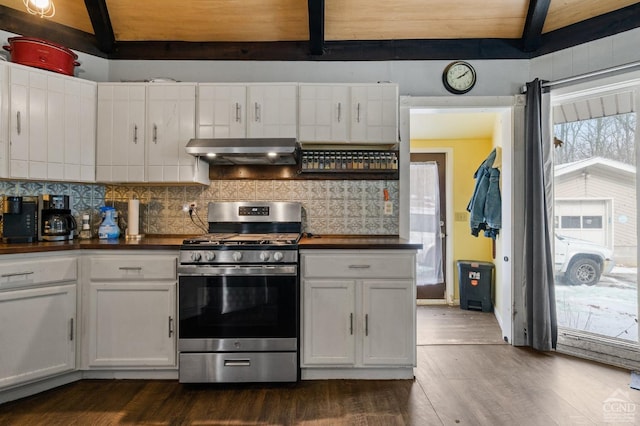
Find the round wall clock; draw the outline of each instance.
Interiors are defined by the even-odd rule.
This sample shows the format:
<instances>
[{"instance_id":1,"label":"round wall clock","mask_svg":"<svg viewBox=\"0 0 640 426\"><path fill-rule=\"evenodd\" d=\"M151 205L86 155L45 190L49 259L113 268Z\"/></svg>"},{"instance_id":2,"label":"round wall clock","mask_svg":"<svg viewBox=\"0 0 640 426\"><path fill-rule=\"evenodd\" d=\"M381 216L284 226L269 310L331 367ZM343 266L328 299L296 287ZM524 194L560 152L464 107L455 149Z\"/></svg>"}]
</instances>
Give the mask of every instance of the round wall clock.
<instances>
[{"instance_id":1,"label":"round wall clock","mask_svg":"<svg viewBox=\"0 0 640 426\"><path fill-rule=\"evenodd\" d=\"M476 73L474 68L469 63L462 61L454 61L448 65L444 70L442 78L445 88L450 92L454 94L463 94L469 92L474 86L476 82Z\"/></svg>"}]
</instances>

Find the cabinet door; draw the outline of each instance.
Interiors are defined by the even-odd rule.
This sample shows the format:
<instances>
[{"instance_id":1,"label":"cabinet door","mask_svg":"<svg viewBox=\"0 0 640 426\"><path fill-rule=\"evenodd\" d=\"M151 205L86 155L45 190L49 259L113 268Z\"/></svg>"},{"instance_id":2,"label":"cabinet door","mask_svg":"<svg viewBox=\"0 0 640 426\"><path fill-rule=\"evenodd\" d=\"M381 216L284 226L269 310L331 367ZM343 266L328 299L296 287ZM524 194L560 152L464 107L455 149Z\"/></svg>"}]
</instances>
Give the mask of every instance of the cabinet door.
<instances>
[{"instance_id":1,"label":"cabinet door","mask_svg":"<svg viewBox=\"0 0 640 426\"><path fill-rule=\"evenodd\" d=\"M148 117L146 135L147 133L147 181L152 182L180 182L183 178L192 182L194 166L196 158L186 153L184 148L187 142L195 136L195 84L153 84L148 87L147 100Z\"/></svg>"},{"instance_id":2,"label":"cabinet door","mask_svg":"<svg viewBox=\"0 0 640 426\"><path fill-rule=\"evenodd\" d=\"M398 139L398 87L394 84L376 84L374 85L356 85L351 87L351 123L350 138L351 142L386 143L395 143Z\"/></svg>"},{"instance_id":3,"label":"cabinet door","mask_svg":"<svg viewBox=\"0 0 640 426\"><path fill-rule=\"evenodd\" d=\"M9 90L8 73L9 68L6 61L0 61L0 177L5 178L9 178L9 128L8 124L10 115L9 110Z\"/></svg>"},{"instance_id":4,"label":"cabinet door","mask_svg":"<svg viewBox=\"0 0 640 426\"><path fill-rule=\"evenodd\" d=\"M11 126L10 171L11 177L20 178L47 179L47 167L48 156L47 143L48 134L47 121L47 77L41 72L16 67L12 67L10 72L11 84Z\"/></svg>"},{"instance_id":5,"label":"cabinet door","mask_svg":"<svg viewBox=\"0 0 640 426\"><path fill-rule=\"evenodd\" d=\"M72 370L75 368L75 335L74 326L76 306L76 283L73 284L0 292L0 388Z\"/></svg>"},{"instance_id":6,"label":"cabinet door","mask_svg":"<svg viewBox=\"0 0 640 426\"><path fill-rule=\"evenodd\" d=\"M38 93L30 100L30 111L38 107L35 102L43 102L46 109L46 131L44 139L45 145L35 149L43 149L47 155L46 162L47 166L46 171L46 179L55 180L64 180L65 144L65 78L54 75L46 75L46 89L43 96ZM38 177L30 170L31 177ZM30 141L31 146L37 141ZM34 118L30 118L32 123Z\"/></svg>"},{"instance_id":7,"label":"cabinet door","mask_svg":"<svg viewBox=\"0 0 640 426\"><path fill-rule=\"evenodd\" d=\"M344 85L314 84L301 84L299 88L299 125L298 129L300 142L348 142L349 106L349 87Z\"/></svg>"},{"instance_id":8,"label":"cabinet door","mask_svg":"<svg viewBox=\"0 0 640 426\"><path fill-rule=\"evenodd\" d=\"M96 169L96 179L100 181L133 182L144 182L145 136L145 119L146 85L129 83L115 84L105 84L98 84L98 119Z\"/></svg>"},{"instance_id":9,"label":"cabinet door","mask_svg":"<svg viewBox=\"0 0 640 426\"><path fill-rule=\"evenodd\" d=\"M368 280L363 282L363 342L362 361L363 365L412 365L415 346L415 320L413 315L415 299L411 280Z\"/></svg>"},{"instance_id":10,"label":"cabinet door","mask_svg":"<svg viewBox=\"0 0 640 426\"><path fill-rule=\"evenodd\" d=\"M89 365L95 367L140 367L175 366L175 282L164 283L160 282L141 283L136 281L125 283L91 283L89 299Z\"/></svg>"},{"instance_id":11,"label":"cabinet door","mask_svg":"<svg viewBox=\"0 0 640 426\"><path fill-rule=\"evenodd\" d=\"M29 118L28 111L29 89L29 76L25 71L11 68L10 105L10 150L9 154L10 162L10 176L16 178L29 178Z\"/></svg>"},{"instance_id":12,"label":"cabinet door","mask_svg":"<svg viewBox=\"0 0 640 426\"><path fill-rule=\"evenodd\" d=\"M355 287L354 281L326 280L304 280L304 309L302 337L302 364L307 366L318 365L355 365L355 336L356 332Z\"/></svg>"},{"instance_id":13,"label":"cabinet door","mask_svg":"<svg viewBox=\"0 0 640 426\"><path fill-rule=\"evenodd\" d=\"M96 134L96 83L67 79L65 83L64 118L65 137L64 142L64 180L79 181L91 182L95 181L95 156Z\"/></svg>"},{"instance_id":14,"label":"cabinet door","mask_svg":"<svg viewBox=\"0 0 640 426\"><path fill-rule=\"evenodd\" d=\"M251 138L290 137L297 138L297 84L265 84L263 85L248 85L247 103L248 113L247 136Z\"/></svg>"},{"instance_id":15,"label":"cabinet door","mask_svg":"<svg viewBox=\"0 0 640 426\"><path fill-rule=\"evenodd\" d=\"M246 136L246 85L198 84L198 106L197 137L202 138L241 138Z\"/></svg>"}]
</instances>

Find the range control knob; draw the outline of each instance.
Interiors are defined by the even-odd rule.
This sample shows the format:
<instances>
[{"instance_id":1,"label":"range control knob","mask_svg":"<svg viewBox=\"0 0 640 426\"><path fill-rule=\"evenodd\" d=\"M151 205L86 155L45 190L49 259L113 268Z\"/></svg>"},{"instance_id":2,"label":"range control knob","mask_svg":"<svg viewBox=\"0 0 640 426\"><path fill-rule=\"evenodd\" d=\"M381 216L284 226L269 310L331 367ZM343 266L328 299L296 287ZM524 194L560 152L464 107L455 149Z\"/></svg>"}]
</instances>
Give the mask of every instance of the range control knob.
<instances>
[{"instance_id":1,"label":"range control knob","mask_svg":"<svg viewBox=\"0 0 640 426\"><path fill-rule=\"evenodd\" d=\"M214 260L216 256L214 252L208 251L206 252L205 253L205 260L208 261L212 261Z\"/></svg>"},{"instance_id":2,"label":"range control knob","mask_svg":"<svg viewBox=\"0 0 640 426\"><path fill-rule=\"evenodd\" d=\"M237 251L232 254L233 261L240 261L242 258L242 253Z\"/></svg>"},{"instance_id":3,"label":"range control knob","mask_svg":"<svg viewBox=\"0 0 640 426\"><path fill-rule=\"evenodd\" d=\"M275 252L273 258L274 256L274 260L277 261L277 262L282 260L284 256L282 252Z\"/></svg>"},{"instance_id":4,"label":"range control knob","mask_svg":"<svg viewBox=\"0 0 640 426\"><path fill-rule=\"evenodd\" d=\"M259 256L260 260L264 262L264 261L268 261L270 257L270 253L268 252L261 252Z\"/></svg>"},{"instance_id":5,"label":"range control knob","mask_svg":"<svg viewBox=\"0 0 640 426\"><path fill-rule=\"evenodd\" d=\"M200 261L201 257L201 253L197 251L192 251L190 255L190 259L195 262Z\"/></svg>"}]
</instances>

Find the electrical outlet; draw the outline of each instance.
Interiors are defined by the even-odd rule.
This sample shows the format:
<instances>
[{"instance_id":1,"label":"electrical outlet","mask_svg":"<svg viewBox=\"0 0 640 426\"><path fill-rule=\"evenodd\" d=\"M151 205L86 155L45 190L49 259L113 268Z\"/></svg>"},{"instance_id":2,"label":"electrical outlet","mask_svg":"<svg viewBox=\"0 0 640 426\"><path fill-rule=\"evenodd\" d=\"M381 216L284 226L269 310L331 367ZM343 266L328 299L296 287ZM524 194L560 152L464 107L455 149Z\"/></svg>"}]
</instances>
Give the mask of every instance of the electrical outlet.
<instances>
[{"instance_id":1,"label":"electrical outlet","mask_svg":"<svg viewBox=\"0 0 640 426\"><path fill-rule=\"evenodd\" d=\"M384 204L384 215L386 215L388 216L393 214L393 205L392 201L385 201Z\"/></svg>"},{"instance_id":2,"label":"electrical outlet","mask_svg":"<svg viewBox=\"0 0 640 426\"><path fill-rule=\"evenodd\" d=\"M197 204L194 200L193 202L185 203L182 208L183 212L192 212L196 210L197 210Z\"/></svg>"}]
</instances>

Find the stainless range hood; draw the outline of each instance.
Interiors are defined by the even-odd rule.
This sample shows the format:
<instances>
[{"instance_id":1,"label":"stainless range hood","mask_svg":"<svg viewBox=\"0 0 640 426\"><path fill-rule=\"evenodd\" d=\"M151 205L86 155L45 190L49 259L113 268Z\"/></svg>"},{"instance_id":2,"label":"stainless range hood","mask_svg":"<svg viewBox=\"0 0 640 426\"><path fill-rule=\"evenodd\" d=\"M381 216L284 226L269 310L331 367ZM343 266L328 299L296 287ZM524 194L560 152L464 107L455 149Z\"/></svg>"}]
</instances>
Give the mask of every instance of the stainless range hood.
<instances>
[{"instance_id":1,"label":"stainless range hood","mask_svg":"<svg viewBox=\"0 0 640 426\"><path fill-rule=\"evenodd\" d=\"M185 148L187 153L203 159L213 165L293 165L297 163L299 144L295 138L248 138L214 139L196 138L189 141Z\"/></svg>"}]
</instances>

